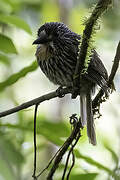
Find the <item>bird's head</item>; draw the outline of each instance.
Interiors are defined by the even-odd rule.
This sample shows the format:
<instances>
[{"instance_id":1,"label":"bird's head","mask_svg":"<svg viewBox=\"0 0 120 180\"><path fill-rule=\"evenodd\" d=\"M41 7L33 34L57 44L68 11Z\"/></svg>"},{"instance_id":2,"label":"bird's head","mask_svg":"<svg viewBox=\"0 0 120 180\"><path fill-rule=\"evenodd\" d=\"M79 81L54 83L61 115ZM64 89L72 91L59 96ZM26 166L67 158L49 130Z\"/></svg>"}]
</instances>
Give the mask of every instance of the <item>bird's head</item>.
<instances>
[{"instance_id":1,"label":"bird's head","mask_svg":"<svg viewBox=\"0 0 120 180\"><path fill-rule=\"evenodd\" d=\"M59 49L58 48L58 43L60 48L61 46L61 48L67 44L72 44L72 43L77 45L79 43L76 41L80 39L80 36L70 30L64 23L56 22L49 22L51 23L46 23L39 28L38 31L38 35L37 39L32 43L38 45L37 47L36 56L40 56L39 57L43 54L49 53L50 56L50 53L55 53L56 49ZM57 48L56 47L57 45Z\"/></svg>"},{"instance_id":2,"label":"bird's head","mask_svg":"<svg viewBox=\"0 0 120 180\"><path fill-rule=\"evenodd\" d=\"M48 59L51 54L52 56L52 54L55 49L53 41L54 43L56 38L57 40L58 34L57 35L58 31L58 27L63 23L52 22L50 23L46 23L43 25L38 29L38 34L36 35L38 35L37 39L33 42L33 45L37 45L37 49L36 54L37 57L40 57L41 60L47 58L48 56Z\"/></svg>"},{"instance_id":3,"label":"bird's head","mask_svg":"<svg viewBox=\"0 0 120 180\"><path fill-rule=\"evenodd\" d=\"M32 43L35 44L43 44L48 43L54 40L60 36L58 35L63 35L65 33L69 30L65 24L57 22L49 22L51 23L46 23L39 28L38 31L38 38Z\"/></svg>"}]
</instances>

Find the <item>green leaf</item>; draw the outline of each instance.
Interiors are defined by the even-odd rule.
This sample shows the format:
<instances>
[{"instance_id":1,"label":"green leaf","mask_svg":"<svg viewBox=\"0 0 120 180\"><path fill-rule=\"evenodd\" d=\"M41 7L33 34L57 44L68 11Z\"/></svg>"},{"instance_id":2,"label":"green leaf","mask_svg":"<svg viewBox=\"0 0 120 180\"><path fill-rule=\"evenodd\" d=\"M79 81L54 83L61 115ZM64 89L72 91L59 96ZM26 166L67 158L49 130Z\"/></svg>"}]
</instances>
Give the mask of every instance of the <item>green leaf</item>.
<instances>
[{"instance_id":1,"label":"green leaf","mask_svg":"<svg viewBox=\"0 0 120 180\"><path fill-rule=\"evenodd\" d=\"M11 15L12 16L8 15L10 16L0 15L0 21L4 23L13 25L25 31L31 35L32 33L32 32L29 25L22 19L19 17Z\"/></svg>"},{"instance_id":2,"label":"green leaf","mask_svg":"<svg viewBox=\"0 0 120 180\"><path fill-rule=\"evenodd\" d=\"M92 165L97 167L99 169L106 171L108 174L113 175L113 171L107 167L103 165L98 162L87 156L82 155L78 150L75 150L75 154L77 158L83 159L88 163Z\"/></svg>"},{"instance_id":3,"label":"green leaf","mask_svg":"<svg viewBox=\"0 0 120 180\"><path fill-rule=\"evenodd\" d=\"M97 176L99 174L95 173L88 173L86 174L78 174L72 175L70 176L70 180L94 180Z\"/></svg>"},{"instance_id":4,"label":"green leaf","mask_svg":"<svg viewBox=\"0 0 120 180\"><path fill-rule=\"evenodd\" d=\"M10 61L8 57L6 55L0 54L0 63L2 63L8 66L10 65Z\"/></svg>"},{"instance_id":5,"label":"green leaf","mask_svg":"<svg viewBox=\"0 0 120 180\"><path fill-rule=\"evenodd\" d=\"M36 61L35 60L32 64L24 68L18 72L14 74L9 77L7 77L9 78L4 81L0 83L0 91L3 91L4 89L18 81L20 79L27 75L29 72L32 72L36 70L38 66Z\"/></svg>"},{"instance_id":6,"label":"green leaf","mask_svg":"<svg viewBox=\"0 0 120 180\"><path fill-rule=\"evenodd\" d=\"M0 51L5 52L3 53L8 53L17 54L16 48L15 47L11 39L8 37L2 34L0 34Z\"/></svg>"},{"instance_id":7,"label":"green leaf","mask_svg":"<svg viewBox=\"0 0 120 180\"><path fill-rule=\"evenodd\" d=\"M19 28L20 28L30 34L32 34L31 30L29 26L24 20L19 17L11 15L0 15L0 20L2 23L11 24Z\"/></svg>"}]
</instances>

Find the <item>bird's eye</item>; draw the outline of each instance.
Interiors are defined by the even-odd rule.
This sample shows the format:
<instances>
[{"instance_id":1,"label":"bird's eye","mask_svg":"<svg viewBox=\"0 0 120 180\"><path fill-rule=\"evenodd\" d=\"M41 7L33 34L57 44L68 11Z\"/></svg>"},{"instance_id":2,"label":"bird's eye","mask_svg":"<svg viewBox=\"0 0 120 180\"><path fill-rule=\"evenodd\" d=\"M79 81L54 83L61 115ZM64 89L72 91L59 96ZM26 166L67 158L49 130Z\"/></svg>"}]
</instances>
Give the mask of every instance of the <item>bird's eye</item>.
<instances>
[{"instance_id":1,"label":"bird's eye","mask_svg":"<svg viewBox=\"0 0 120 180\"><path fill-rule=\"evenodd\" d=\"M45 30L41 30L43 31L39 32L38 36L46 36L47 35Z\"/></svg>"},{"instance_id":2,"label":"bird's eye","mask_svg":"<svg viewBox=\"0 0 120 180\"><path fill-rule=\"evenodd\" d=\"M52 39L52 35L51 34L48 36L51 41Z\"/></svg>"}]
</instances>

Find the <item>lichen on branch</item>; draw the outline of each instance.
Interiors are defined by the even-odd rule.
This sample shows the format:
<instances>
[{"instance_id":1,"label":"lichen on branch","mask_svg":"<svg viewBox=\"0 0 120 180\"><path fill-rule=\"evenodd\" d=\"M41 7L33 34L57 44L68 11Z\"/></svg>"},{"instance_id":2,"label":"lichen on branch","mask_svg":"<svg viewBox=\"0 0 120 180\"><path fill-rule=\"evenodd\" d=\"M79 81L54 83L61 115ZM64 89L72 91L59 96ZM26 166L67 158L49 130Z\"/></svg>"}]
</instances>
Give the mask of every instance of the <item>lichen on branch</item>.
<instances>
[{"instance_id":1,"label":"lichen on branch","mask_svg":"<svg viewBox=\"0 0 120 180\"><path fill-rule=\"evenodd\" d=\"M92 36L95 34L96 30L96 26L99 20L99 19L104 12L108 9L108 7L112 6L112 0L99 0L93 11L91 15L87 20L85 24L85 28L83 32L82 41L80 47L76 65L75 72L73 77L74 81L73 83L74 85L74 89L77 89L77 87L80 81L81 75L83 75L87 71L89 63L90 63L90 59L89 57L92 52L91 53L92 45ZM73 89L73 97L75 96L76 92L75 93Z\"/></svg>"}]
</instances>

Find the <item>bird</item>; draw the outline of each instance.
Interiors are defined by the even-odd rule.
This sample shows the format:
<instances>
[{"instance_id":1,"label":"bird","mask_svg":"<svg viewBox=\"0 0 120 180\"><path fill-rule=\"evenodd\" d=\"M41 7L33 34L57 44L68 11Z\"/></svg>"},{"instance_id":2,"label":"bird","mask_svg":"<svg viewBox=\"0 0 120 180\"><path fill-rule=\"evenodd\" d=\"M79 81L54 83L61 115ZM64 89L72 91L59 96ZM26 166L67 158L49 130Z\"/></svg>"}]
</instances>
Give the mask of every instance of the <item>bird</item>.
<instances>
[{"instance_id":1,"label":"bird","mask_svg":"<svg viewBox=\"0 0 120 180\"><path fill-rule=\"evenodd\" d=\"M47 22L44 24L38 29L37 38L33 43L33 45L37 45L36 53L35 53L37 60L39 66L42 71L50 81L56 85L58 85L61 87L73 87L73 78L79 52L79 44L80 46L81 35L78 34L69 29L68 26L61 22ZM79 88L80 92L80 111L82 126L87 126L87 133L89 140L89 142L93 145L97 145L96 138L94 119L92 105L92 97L93 93L96 91L96 86L100 86L103 91L107 96L108 94L108 87L107 83L108 81L108 73L99 56L95 49L91 50L90 62L87 71L84 75L80 80Z\"/></svg>"}]
</instances>

